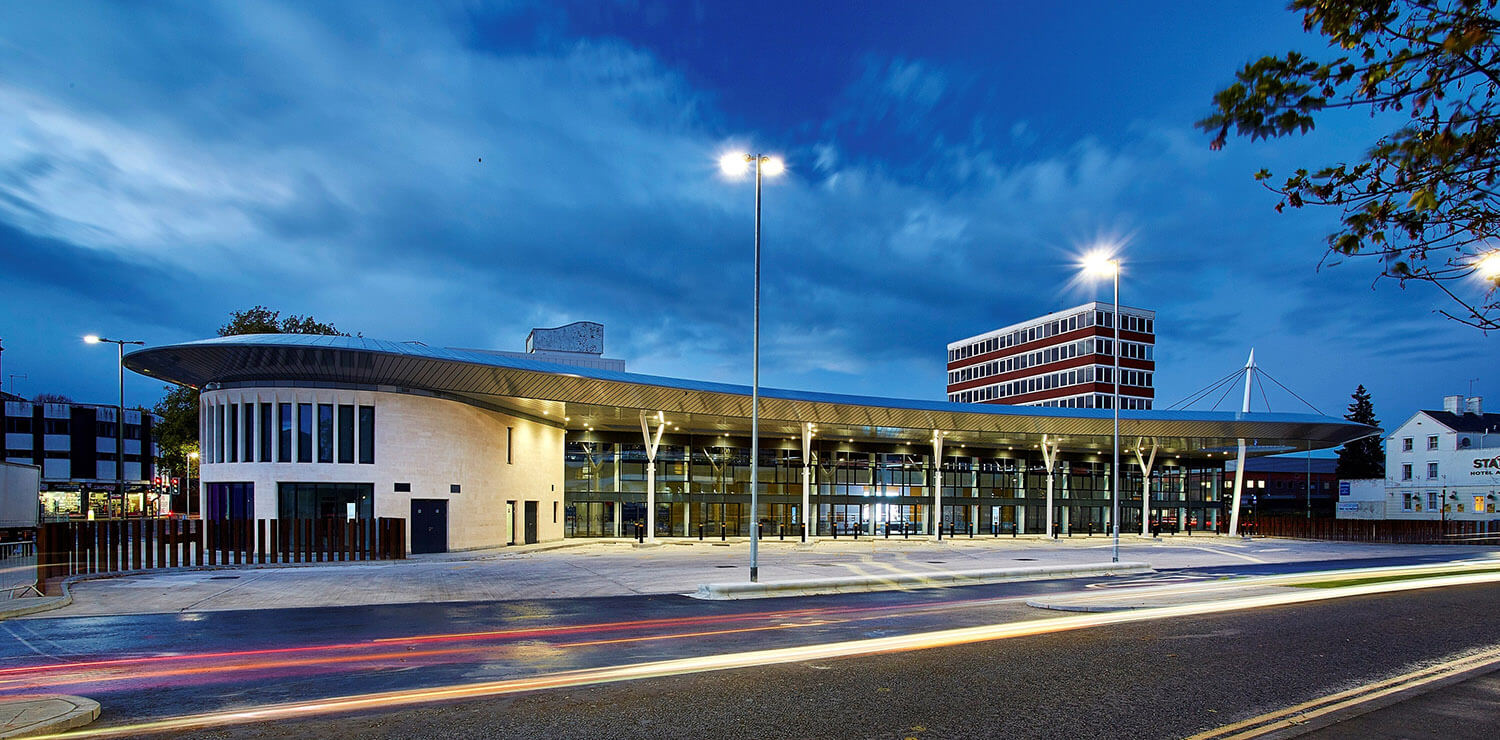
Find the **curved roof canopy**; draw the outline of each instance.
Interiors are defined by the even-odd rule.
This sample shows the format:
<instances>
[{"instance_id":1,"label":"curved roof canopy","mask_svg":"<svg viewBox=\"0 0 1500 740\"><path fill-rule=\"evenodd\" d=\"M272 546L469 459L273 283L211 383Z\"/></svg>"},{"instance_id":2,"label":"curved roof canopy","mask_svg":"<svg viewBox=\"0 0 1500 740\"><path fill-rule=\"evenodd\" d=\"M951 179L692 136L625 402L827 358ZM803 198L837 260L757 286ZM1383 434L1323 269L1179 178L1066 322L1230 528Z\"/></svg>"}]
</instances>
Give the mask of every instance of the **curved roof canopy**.
<instances>
[{"instance_id":1,"label":"curved roof canopy","mask_svg":"<svg viewBox=\"0 0 1500 740\"><path fill-rule=\"evenodd\" d=\"M305 335L240 335L141 349L124 356L125 367L144 375L200 388L210 385L337 385L433 395L520 415L583 433L640 432L640 412L661 413L676 434L748 435L751 400L750 387L570 366L486 353L356 337ZM930 440L934 430L944 432L952 446L1001 447L1038 445L1043 434L1062 438L1064 449L1108 450L1113 422L1110 410L976 404L882 398L761 388L760 424L764 437L798 437L804 421L816 425L819 438L914 444ZM1325 448L1379 432L1377 428L1320 415L1265 413L1121 410L1121 435L1126 445L1157 443L1165 452L1197 455L1232 454L1238 439L1245 438L1252 455Z\"/></svg>"}]
</instances>

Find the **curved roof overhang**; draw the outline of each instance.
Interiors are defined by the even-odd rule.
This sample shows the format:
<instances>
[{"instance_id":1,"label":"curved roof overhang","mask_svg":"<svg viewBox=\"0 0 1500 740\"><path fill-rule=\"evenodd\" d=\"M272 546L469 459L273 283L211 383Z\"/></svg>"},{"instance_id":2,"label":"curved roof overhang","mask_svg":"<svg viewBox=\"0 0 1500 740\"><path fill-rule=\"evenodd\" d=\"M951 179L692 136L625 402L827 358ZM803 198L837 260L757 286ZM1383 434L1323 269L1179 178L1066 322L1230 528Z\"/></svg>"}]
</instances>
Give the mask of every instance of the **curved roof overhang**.
<instances>
[{"instance_id":1,"label":"curved roof overhang","mask_svg":"<svg viewBox=\"0 0 1500 740\"><path fill-rule=\"evenodd\" d=\"M480 352L354 337L301 335L242 335L141 349L124 356L125 367L147 376L200 388L213 384L291 384L355 386L430 394L514 413L581 432L639 431L639 411L662 412L678 433L739 435L748 433L751 404L750 387L585 368ZM1112 435L1112 415L1108 410L1015 406L894 399L761 388L760 415L763 436L797 435L805 421L817 425L820 437L915 443L942 429L954 443L984 446L1035 445L1044 434L1071 440L1067 448L1099 449ZM1152 439L1165 450L1191 454L1230 453L1240 438L1248 441L1251 455L1328 448L1381 430L1331 417L1301 414L1127 410L1120 413L1122 439Z\"/></svg>"}]
</instances>

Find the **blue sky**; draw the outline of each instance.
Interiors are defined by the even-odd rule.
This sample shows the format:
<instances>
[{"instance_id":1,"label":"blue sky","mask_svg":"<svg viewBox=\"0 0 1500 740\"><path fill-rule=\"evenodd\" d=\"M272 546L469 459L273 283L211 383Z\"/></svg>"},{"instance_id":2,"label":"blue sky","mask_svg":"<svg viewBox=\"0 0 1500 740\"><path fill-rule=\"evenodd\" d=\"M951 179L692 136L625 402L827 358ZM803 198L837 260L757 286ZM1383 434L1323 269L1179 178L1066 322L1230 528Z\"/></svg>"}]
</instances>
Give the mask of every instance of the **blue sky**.
<instances>
[{"instance_id":1,"label":"blue sky","mask_svg":"<svg viewBox=\"0 0 1500 740\"><path fill-rule=\"evenodd\" d=\"M1168 405L1236 369L1253 345L1264 369L1327 413L1341 413L1356 382L1370 387L1387 425L1472 386L1500 406L1495 340L1432 313L1446 304L1433 291L1377 282L1373 263L1317 267L1336 214L1309 210L1280 215L1250 174L1358 156L1380 128L1365 116L1330 117L1313 136L1267 143L1234 142L1217 154L1192 126L1239 65L1261 54L1322 45L1273 2L1197 3L473 3L11 3L0 14L0 325L5 375L24 372L15 389L105 402L114 396L113 352L78 341L87 332L167 343L211 336L231 311L257 304L318 318L370 337L518 350L528 329L588 318L607 324L607 350L637 372L748 383L752 188L717 174L717 155L743 146L785 155L790 171L765 189L763 384L913 398L942 398L946 342L1106 294L1106 288L1076 282L1075 256L1100 238L1123 243L1124 302L1158 311L1158 406ZM131 377L128 402L151 403L160 384ZM1289 395L1271 393L1275 411L1302 410Z\"/></svg>"}]
</instances>

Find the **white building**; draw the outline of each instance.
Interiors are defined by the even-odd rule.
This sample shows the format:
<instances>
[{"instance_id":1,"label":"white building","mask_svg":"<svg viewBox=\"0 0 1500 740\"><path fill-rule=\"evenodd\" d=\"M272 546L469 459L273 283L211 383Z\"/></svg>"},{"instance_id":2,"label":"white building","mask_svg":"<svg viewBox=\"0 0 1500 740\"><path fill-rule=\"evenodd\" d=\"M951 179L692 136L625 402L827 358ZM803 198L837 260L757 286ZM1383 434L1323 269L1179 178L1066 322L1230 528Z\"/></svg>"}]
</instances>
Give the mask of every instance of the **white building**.
<instances>
[{"instance_id":1,"label":"white building","mask_svg":"<svg viewBox=\"0 0 1500 740\"><path fill-rule=\"evenodd\" d=\"M1385 519L1444 519L1473 521L1496 519L1496 507L1500 500L1500 413L1483 413L1481 397L1445 396L1443 410L1420 410L1386 437ZM1357 503L1355 493L1367 498L1368 490L1362 487L1347 496L1341 496L1340 502ZM1353 512L1341 511L1341 517Z\"/></svg>"}]
</instances>

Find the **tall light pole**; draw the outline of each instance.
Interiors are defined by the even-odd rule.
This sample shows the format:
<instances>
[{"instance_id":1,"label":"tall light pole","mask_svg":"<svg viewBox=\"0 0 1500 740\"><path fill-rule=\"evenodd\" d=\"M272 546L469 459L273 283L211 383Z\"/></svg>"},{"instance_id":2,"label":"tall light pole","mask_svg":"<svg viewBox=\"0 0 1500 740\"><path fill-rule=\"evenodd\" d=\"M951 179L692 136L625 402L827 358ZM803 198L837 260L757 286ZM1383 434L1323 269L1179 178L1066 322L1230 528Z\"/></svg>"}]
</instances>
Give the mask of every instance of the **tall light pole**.
<instances>
[{"instance_id":1,"label":"tall light pole","mask_svg":"<svg viewBox=\"0 0 1500 740\"><path fill-rule=\"evenodd\" d=\"M752 583L758 581L758 551L759 531L758 508L758 455L759 445L758 422L761 253L761 191L762 175L775 176L785 171L784 163L778 158L762 154L730 153L720 158L720 167L725 174L731 176L743 175L753 163L755 179L754 219L754 272L752 374L752 442L750 466L751 514L749 579Z\"/></svg>"},{"instance_id":2,"label":"tall light pole","mask_svg":"<svg viewBox=\"0 0 1500 740\"><path fill-rule=\"evenodd\" d=\"M1119 363L1120 351L1120 330L1119 285L1120 263L1118 259L1102 252L1095 252L1085 257L1084 268L1088 274L1099 277L1108 276L1113 279L1112 352L1113 367L1111 376L1112 384L1113 436L1112 489L1112 522L1113 538L1112 561L1119 562L1120 510L1120 485L1119 481L1120 447L1119 415L1120 399L1119 393L1120 377Z\"/></svg>"},{"instance_id":3,"label":"tall light pole","mask_svg":"<svg viewBox=\"0 0 1500 740\"><path fill-rule=\"evenodd\" d=\"M123 469L124 461L123 440L124 415L123 394L123 345L144 345L144 341L118 340L105 338L95 335L86 335L83 340L88 344L111 343L117 345L117 361L119 400L116 423L117 433L116 467L117 479L117 486L121 507L122 517L125 512L125 491Z\"/></svg>"},{"instance_id":4,"label":"tall light pole","mask_svg":"<svg viewBox=\"0 0 1500 740\"><path fill-rule=\"evenodd\" d=\"M191 486L191 481L194 464L199 458L199 452L188 452L185 458L186 459L183 491L184 495L184 514L188 514L191 509L191 500L194 490Z\"/></svg>"}]
</instances>

